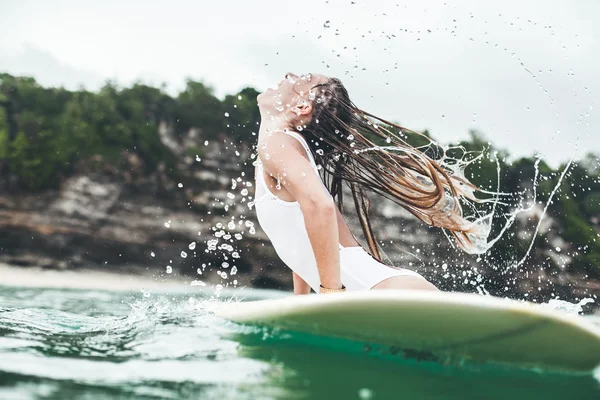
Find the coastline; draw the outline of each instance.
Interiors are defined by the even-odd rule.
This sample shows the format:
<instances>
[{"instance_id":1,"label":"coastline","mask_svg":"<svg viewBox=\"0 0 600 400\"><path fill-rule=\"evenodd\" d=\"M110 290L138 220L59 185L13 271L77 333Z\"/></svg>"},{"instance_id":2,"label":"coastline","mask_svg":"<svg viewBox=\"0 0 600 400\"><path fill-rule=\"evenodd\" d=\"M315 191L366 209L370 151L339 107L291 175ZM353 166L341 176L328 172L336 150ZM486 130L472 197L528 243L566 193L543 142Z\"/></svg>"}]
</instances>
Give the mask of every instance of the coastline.
<instances>
[{"instance_id":1,"label":"coastline","mask_svg":"<svg viewBox=\"0 0 600 400\"><path fill-rule=\"evenodd\" d=\"M88 269L63 271L34 267L22 268L0 263L0 286L52 288L61 288L120 291L137 291L143 289L161 290L190 288L190 277L174 276L167 279L141 275L137 275L119 272L120 273L107 272Z\"/></svg>"}]
</instances>

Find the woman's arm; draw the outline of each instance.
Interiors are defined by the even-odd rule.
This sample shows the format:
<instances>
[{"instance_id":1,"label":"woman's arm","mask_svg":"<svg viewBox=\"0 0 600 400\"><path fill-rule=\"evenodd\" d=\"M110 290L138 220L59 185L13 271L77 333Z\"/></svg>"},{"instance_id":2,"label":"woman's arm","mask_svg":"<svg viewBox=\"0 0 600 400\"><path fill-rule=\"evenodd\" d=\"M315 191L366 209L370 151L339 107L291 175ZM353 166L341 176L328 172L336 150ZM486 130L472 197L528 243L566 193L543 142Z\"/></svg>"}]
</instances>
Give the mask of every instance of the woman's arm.
<instances>
[{"instance_id":1,"label":"woman's arm","mask_svg":"<svg viewBox=\"0 0 600 400\"><path fill-rule=\"evenodd\" d=\"M310 294L311 290L311 288L308 283L302 279L299 275L294 272L293 275L293 280L294 294L297 295L301 295Z\"/></svg>"},{"instance_id":2,"label":"woman's arm","mask_svg":"<svg viewBox=\"0 0 600 400\"><path fill-rule=\"evenodd\" d=\"M339 257L339 238L337 222L336 208L332 197L323 186L320 178L315 172L307 158L306 152L298 141L285 133L275 132L259 143L259 155L265 170L278 180L299 204L303 214L305 225L315 257L318 269L321 285L326 288L335 289L341 289Z\"/></svg>"}]
</instances>

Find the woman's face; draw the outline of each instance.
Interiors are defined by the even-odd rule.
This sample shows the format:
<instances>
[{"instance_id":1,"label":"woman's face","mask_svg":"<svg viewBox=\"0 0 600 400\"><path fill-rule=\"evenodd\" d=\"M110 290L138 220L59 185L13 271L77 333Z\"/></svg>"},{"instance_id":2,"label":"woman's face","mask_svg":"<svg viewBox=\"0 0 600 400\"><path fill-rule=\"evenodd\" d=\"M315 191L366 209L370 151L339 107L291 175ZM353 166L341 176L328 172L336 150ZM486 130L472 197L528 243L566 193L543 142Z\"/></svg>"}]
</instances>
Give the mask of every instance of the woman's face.
<instances>
[{"instance_id":1,"label":"woman's face","mask_svg":"<svg viewBox=\"0 0 600 400\"><path fill-rule=\"evenodd\" d=\"M325 75L313 73L304 74L299 76L289 71L278 84L275 88L269 88L264 92L257 96L258 105L260 110L274 116L282 115L291 113L298 116L298 111L295 107L301 105L303 101L310 105L315 98L317 89L310 90L316 85L326 83L329 78Z\"/></svg>"}]
</instances>

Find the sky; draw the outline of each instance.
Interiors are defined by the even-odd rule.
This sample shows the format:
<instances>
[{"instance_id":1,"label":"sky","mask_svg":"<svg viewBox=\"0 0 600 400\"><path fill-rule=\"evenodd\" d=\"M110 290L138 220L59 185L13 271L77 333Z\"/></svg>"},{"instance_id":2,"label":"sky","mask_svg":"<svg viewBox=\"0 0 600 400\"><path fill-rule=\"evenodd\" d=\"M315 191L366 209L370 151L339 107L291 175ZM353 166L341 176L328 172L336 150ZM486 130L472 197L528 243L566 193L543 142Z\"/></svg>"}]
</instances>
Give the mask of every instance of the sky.
<instances>
[{"instance_id":1,"label":"sky","mask_svg":"<svg viewBox=\"0 0 600 400\"><path fill-rule=\"evenodd\" d=\"M289 71L296 73L317 72L342 79L354 103L366 111L414 130L428 129L439 142L450 144L468 137L469 130L478 130L493 144L517 157L538 153L553 167L591 151L600 153L600 43L600 2L593 0L505 0L501 2L470 0L457 1L307 0L292 2L267 0L243 1L172 0L168 1L115 0L93 1L0 0L0 71L35 77L43 85L96 90L109 78L125 86L135 81L156 85L164 83L173 95L183 88L188 77L211 85L220 99L250 85L260 91L275 84Z\"/></svg>"}]
</instances>

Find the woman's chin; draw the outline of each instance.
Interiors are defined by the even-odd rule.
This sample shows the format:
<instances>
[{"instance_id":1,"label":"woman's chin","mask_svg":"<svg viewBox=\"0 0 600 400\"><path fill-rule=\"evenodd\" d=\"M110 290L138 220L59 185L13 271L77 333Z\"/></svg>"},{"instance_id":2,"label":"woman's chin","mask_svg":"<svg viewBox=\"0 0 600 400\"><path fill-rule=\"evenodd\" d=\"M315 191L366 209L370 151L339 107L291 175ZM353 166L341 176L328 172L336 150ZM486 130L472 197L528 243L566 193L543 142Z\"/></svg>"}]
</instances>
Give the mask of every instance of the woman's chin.
<instances>
[{"instance_id":1,"label":"woman's chin","mask_svg":"<svg viewBox=\"0 0 600 400\"><path fill-rule=\"evenodd\" d=\"M269 88L263 92L259 94L258 93L257 99L260 98L264 98L270 94L270 93L274 90Z\"/></svg>"},{"instance_id":2,"label":"woman's chin","mask_svg":"<svg viewBox=\"0 0 600 400\"><path fill-rule=\"evenodd\" d=\"M256 99L260 108L261 107L271 108L274 107L274 99L270 90L268 88L268 90L258 95Z\"/></svg>"}]
</instances>

